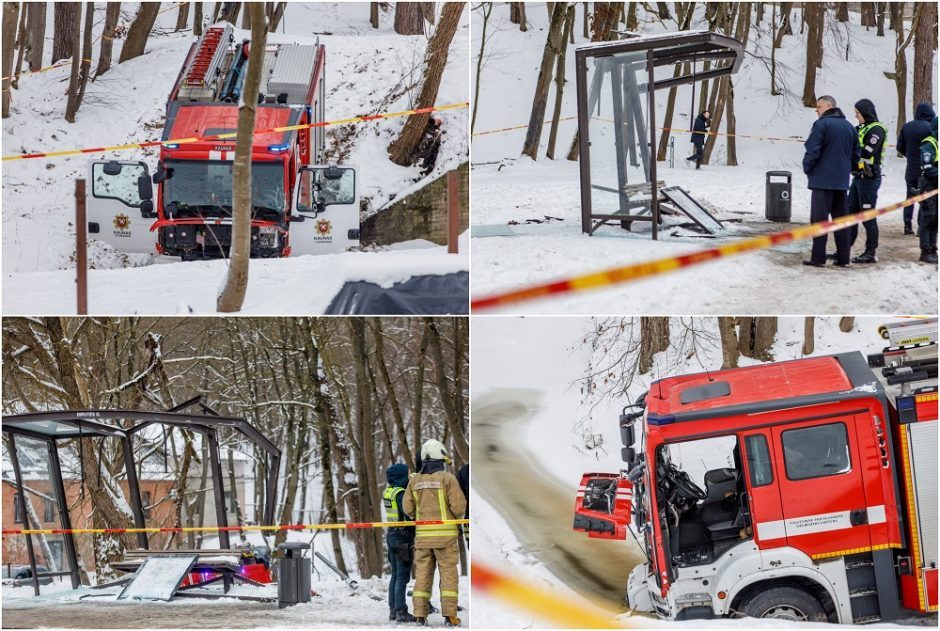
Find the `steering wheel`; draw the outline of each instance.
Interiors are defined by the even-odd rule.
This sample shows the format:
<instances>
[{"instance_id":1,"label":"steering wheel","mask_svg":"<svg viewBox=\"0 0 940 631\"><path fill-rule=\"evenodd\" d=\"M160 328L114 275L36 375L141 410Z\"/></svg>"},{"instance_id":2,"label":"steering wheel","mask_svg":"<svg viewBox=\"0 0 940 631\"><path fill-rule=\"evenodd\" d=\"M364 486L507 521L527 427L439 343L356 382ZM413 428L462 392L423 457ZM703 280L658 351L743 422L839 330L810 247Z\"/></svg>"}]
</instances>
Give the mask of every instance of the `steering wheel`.
<instances>
[{"instance_id":1,"label":"steering wheel","mask_svg":"<svg viewBox=\"0 0 940 631\"><path fill-rule=\"evenodd\" d=\"M707 492L696 485L687 472L676 469L674 471L673 480L676 485L677 492L681 495L687 498L697 500L704 500L707 496Z\"/></svg>"}]
</instances>

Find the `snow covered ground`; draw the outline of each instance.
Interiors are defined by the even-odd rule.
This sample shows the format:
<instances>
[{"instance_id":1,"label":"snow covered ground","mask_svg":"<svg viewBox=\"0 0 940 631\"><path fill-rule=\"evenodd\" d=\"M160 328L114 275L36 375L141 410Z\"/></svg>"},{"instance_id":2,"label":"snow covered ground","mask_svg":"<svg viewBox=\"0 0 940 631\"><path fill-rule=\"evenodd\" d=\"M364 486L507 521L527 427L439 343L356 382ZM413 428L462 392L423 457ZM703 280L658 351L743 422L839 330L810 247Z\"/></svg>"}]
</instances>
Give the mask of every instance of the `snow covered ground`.
<instances>
[{"instance_id":1,"label":"snow covered ground","mask_svg":"<svg viewBox=\"0 0 940 631\"><path fill-rule=\"evenodd\" d=\"M160 14L155 27L165 34L151 36L145 55L116 66L87 86L85 98L74 125L63 121L69 67L22 77L13 97L11 117L3 121L2 154L120 144L159 138L163 127L166 99L193 40L191 32L172 33L177 13L174 9ZM96 155L4 162L2 174L3 236L3 313L73 313L74 237L74 178L87 176L87 165ZM368 3L297 3L289 3L278 33L269 35L271 41L311 43L317 39L327 47L326 120L340 119L365 113L402 111L413 107L420 81L428 37L398 35L392 30L393 8L381 14L379 30L370 28ZM315 262L306 257L288 261L253 261L249 295L256 295L255 311L270 313L294 312L309 294L319 294L321 285L358 279L407 279L407 275L468 269L468 248L455 257L416 246L390 256L349 253ZM89 244L89 263L95 270L116 269L108 275L92 272L91 287L99 286L96 310L112 313L174 313L182 303L206 312L223 274L224 261L195 266L164 257L173 266L153 266L155 255L122 255L94 240ZM406 117L327 129L327 154L334 160L360 167L360 194L366 202L365 216L468 159L468 111L458 109L440 113L446 129L434 174L423 181L417 167L399 167L387 159L386 148L405 123ZM438 98L440 105L468 101L469 10L465 10L451 47ZM153 149L140 149L102 155L147 162L152 173L158 153ZM51 49L52 9L49 5L47 60ZM93 29L96 35L103 29L103 3ZM122 5L130 20L136 12L135 4ZM315 299L303 306L305 313L316 313ZM123 40L115 40L114 59L118 58ZM261 283L274 277L285 283ZM330 270L326 284L322 270ZM344 278L343 270L357 270Z\"/></svg>"},{"instance_id":2,"label":"snow covered ground","mask_svg":"<svg viewBox=\"0 0 940 631\"><path fill-rule=\"evenodd\" d=\"M671 349L656 355L651 372L638 376L623 399L602 402L591 411L583 401L582 383L592 351L583 340L594 324L591 318L535 317L476 317L472 323L471 356L472 404L475 470L472 487L474 559L517 577L534 586L555 591L559 597L576 602L600 595L595 591L585 591L593 579L586 570L584 578L566 583L553 568L552 548L571 534L570 522L551 539L528 547L520 543L531 534L511 525L517 520L543 520L545 514L515 515L502 513L493 506L494 489L486 486L479 471L487 466L487 450L479 446L481 410L498 402L529 406L531 413L523 424L502 424L505 447L523 453L520 470L534 468L551 476L551 482L567 489L568 503L564 508L573 516L575 494L583 471L618 471L620 467L618 417L621 407L647 389L650 382L665 376L719 368L722 360L715 318L698 322L708 336L700 337L697 353L680 343L684 327L673 318ZM849 351L876 352L886 345L877 333L877 326L889 318L857 318L853 332L841 333L838 318L816 318L815 356ZM552 625L551 617L538 617L506 605L477 589L473 594L474 628L525 628ZM773 354L776 360L800 358L803 339L803 318L780 318ZM625 613L620 621L645 627L741 628L790 626L777 621L700 621L671 624L643 617L631 619ZM701 461L712 459L712 455L683 445L681 459L693 472ZM604 541L588 540L587 535L574 533L597 546L597 557L605 557ZM610 567L608 571L626 574L630 568ZM752 365L760 362L742 357L740 365ZM927 624L936 625L934 617Z\"/></svg>"},{"instance_id":3,"label":"snow covered ground","mask_svg":"<svg viewBox=\"0 0 940 631\"><path fill-rule=\"evenodd\" d=\"M698 251L745 237L793 227L764 219L765 171L792 171L793 223L808 224L810 196L802 170L803 142L737 139L738 167L725 166L725 139L719 136L710 165L696 171L683 160L691 150L688 133L675 134L675 169L658 162L658 178L685 189L726 223L726 233L717 239L704 238L679 225L688 219L667 218L658 243L650 240L649 225L635 224L633 232L606 226L590 237L581 233L579 163L563 160L578 125L574 119L560 123L557 151L563 159L545 159L549 125L544 128L538 162L520 156L525 129L473 137L472 292L476 299L498 292L613 267ZM622 286L532 302L506 308L503 312L558 314L676 313L823 314L852 313L935 313L938 269L917 262L920 252L915 238L902 236L901 210L881 218L880 264L848 269L808 269L800 264L809 252L809 242L786 245ZM525 34L509 22L509 6L496 5L488 25L475 134L527 122L546 35L547 15L540 3L528 7L529 30ZM894 72L894 40L858 26L858 14L852 14L849 28L837 23L827 33L823 67L817 74L817 92L832 94L854 124L853 105L859 98L871 98L893 137L898 125L895 85L882 72ZM748 54L734 80L737 133L803 139L815 121L815 112L802 106L799 95L771 97L769 73L758 55L769 55L768 19L753 28ZM796 33L777 52L778 84L801 93L805 63L805 37ZM878 205L886 205L904 199L903 161L889 148ZM574 54L568 54L562 118L576 115ZM677 89L675 128L689 129L691 99L689 85ZM472 58L478 57L482 21L479 10L473 12ZM640 8L641 31L655 32L663 30ZM657 91L658 116L661 121L669 90ZM482 236L508 224L515 236ZM580 45L582 9L579 4L575 42ZM691 27L705 28L700 8ZM551 87L547 109L550 119L555 92ZM609 115L609 103L603 103L601 116ZM595 142L595 166L601 149Z\"/></svg>"}]
</instances>

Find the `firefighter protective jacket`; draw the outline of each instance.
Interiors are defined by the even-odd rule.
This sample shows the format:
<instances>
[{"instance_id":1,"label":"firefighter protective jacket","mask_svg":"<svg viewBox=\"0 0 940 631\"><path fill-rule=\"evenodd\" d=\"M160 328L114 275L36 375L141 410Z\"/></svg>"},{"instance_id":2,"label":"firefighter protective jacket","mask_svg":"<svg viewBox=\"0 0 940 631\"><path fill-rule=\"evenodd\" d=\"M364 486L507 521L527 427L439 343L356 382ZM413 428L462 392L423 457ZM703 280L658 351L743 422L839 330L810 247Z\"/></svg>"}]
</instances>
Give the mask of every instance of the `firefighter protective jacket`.
<instances>
[{"instance_id":1,"label":"firefighter protective jacket","mask_svg":"<svg viewBox=\"0 0 940 631\"><path fill-rule=\"evenodd\" d=\"M466 508L466 500L454 475L445 471L439 471L432 473L418 473L411 478L404 494L403 508L406 514L413 515L416 521L454 520L463 515ZM416 530L415 548L441 548L455 541L459 530L455 524L442 524L440 525L417 525Z\"/></svg>"}]
</instances>

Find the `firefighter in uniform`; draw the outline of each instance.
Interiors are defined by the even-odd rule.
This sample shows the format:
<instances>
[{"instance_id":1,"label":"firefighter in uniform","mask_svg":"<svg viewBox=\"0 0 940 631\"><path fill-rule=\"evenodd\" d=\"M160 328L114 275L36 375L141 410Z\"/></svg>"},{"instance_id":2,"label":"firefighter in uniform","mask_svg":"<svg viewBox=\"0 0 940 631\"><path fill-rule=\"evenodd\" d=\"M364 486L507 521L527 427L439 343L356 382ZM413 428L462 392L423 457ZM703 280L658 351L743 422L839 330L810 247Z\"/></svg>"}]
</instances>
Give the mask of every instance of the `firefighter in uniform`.
<instances>
[{"instance_id":1,"label":"firefighter in uniform","mask_svg":"<svg viewBox=\"0 0 940 631\"><path fill-rule=\"evenodd\" d=\"M415 549L414 553L415 581L413 592L413 610L419 624L427 624L433 580L436 565L440 575L440 591L442 611L447 627L461 624L457 614L458 588L458 549L457 545L458 529L456 524L416 525ZM440 441L432 439L424 443L421 450L422 467L420 471L410 479L404 494L403 510L417 521L455 520L463 515L466 508L466 501L455 476L444 470L445 464L450 462Z\"/></svg>"},{"instance_id":2,"label":"firefighter in uniform","mask_svg":"<svg viewBox=\"0 0 940 631\"><path fill-rule=\"evenodd\" d=\"M921 202L921 212L919 226L919 234L921 254L919 261L930 264L937 264L938 199L936 195ZM918 185L920 191L925 192L937 189L938 183L938 143L937 139L938 119L935 115L931 123L931 135L927 136L920 145L921 163L921 170Z\"/></svg>"},{"instance_id":3,"label":"firefighter in uniform","mask_svg":"<svg viewBox=\"0 0 940 631\"><path fill-rule=\"evenodd\" d=\"M860 124L856 127L860 149L860 159L854 170L848 198L848 213L853 214L877 207L877 196L881 183L882 168L885 152L886 126L878 120L874 104L869 99L861 99L855 105L855 115ZM852 259L852 263L859 264L877 263L876 252L878 245L879 231L876 217L863 223L866 236L865 249L862 254ZM857 224L850 227L850 239L853 246L858 236L859 228Z\"/></svg>"},{"instance_id":4,"label":"firefighter in uniform","mask_svg":"<svg viewBox=\"0 0 940 631\"><path fill-rule=\"evenodd\" d=\"M415 622L415 617L407 610L406 597L407 585L411 577L411 570L415 532L413 527L388 527L386 533L387 555L391 572L389 584L389 621L398 622ZM403 509L403 498L408 479L408 467L404 464L398 463L390 466L387 470L387 486L383 494L383 501L386 522L411 521Z\"/></svg>"}]
</instances>

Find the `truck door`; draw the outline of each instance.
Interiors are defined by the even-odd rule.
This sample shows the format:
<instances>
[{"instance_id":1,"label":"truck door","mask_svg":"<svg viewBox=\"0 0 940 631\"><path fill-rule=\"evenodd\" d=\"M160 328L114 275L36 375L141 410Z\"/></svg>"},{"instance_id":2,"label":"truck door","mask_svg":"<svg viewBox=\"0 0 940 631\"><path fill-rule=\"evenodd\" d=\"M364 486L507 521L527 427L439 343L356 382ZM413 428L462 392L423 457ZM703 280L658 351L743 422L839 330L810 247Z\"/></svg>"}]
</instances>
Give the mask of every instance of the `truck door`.
<instances>
[{"instance_id":1,"label":"truck door","mask_svg":"<svg viewBox=\"0 0 940 631\"><path fill-rule=\"evenodd\" d=\"M785 546L787 541L783 523L784 515L780 497L780 488L775 476L771 452L773 441L770 429L765 427L743 435L739 443L743 445L747 495L747 508L750 513L750 521L753 526L755 539L761 549L765 549Z\"/></svg>"},{"instance_id":2,"label":"truck door","mask_svg":"<svg viewBox=\"0 0 940 631\"><path fill-rule=\"evenodd\" d=\"M871 508L867 505L861 473L862 465L854 425L863 420L861 415L846 415L772 427L775 473L779 484L783 521L763 526L763 531L780 534L781 526L788 544L812 556L869 548L871 544L868 523L884 521L884 506Z\"/></svg>"},{"instance_id":3,"label":"truck door","mask_svg":"<svg viewBox=\"0 0 940 631\"><path fill-rule=\"evenodd\" d=\"M150 178L146 164L142 162L122 162L111 160L97 160L90 163L89 174L89 185L86 192L86 211L88 226L88 238L106 242L119 252L130 253L155 253L156 235L149 230L155 219Z\"/></svg>"},{"instance_id":4,"label":"truck door","mask_svg":"<svg viewBox=\"0 0 940 631\"><path fill-rule=\"evenodd\" d=\"M340 253L359 245L359 200L357 171L355 167L330 165L326 166L302 167L298 173L294 212L290 226L289 241L292 255Z\"/></svg>"}]
</instances>

